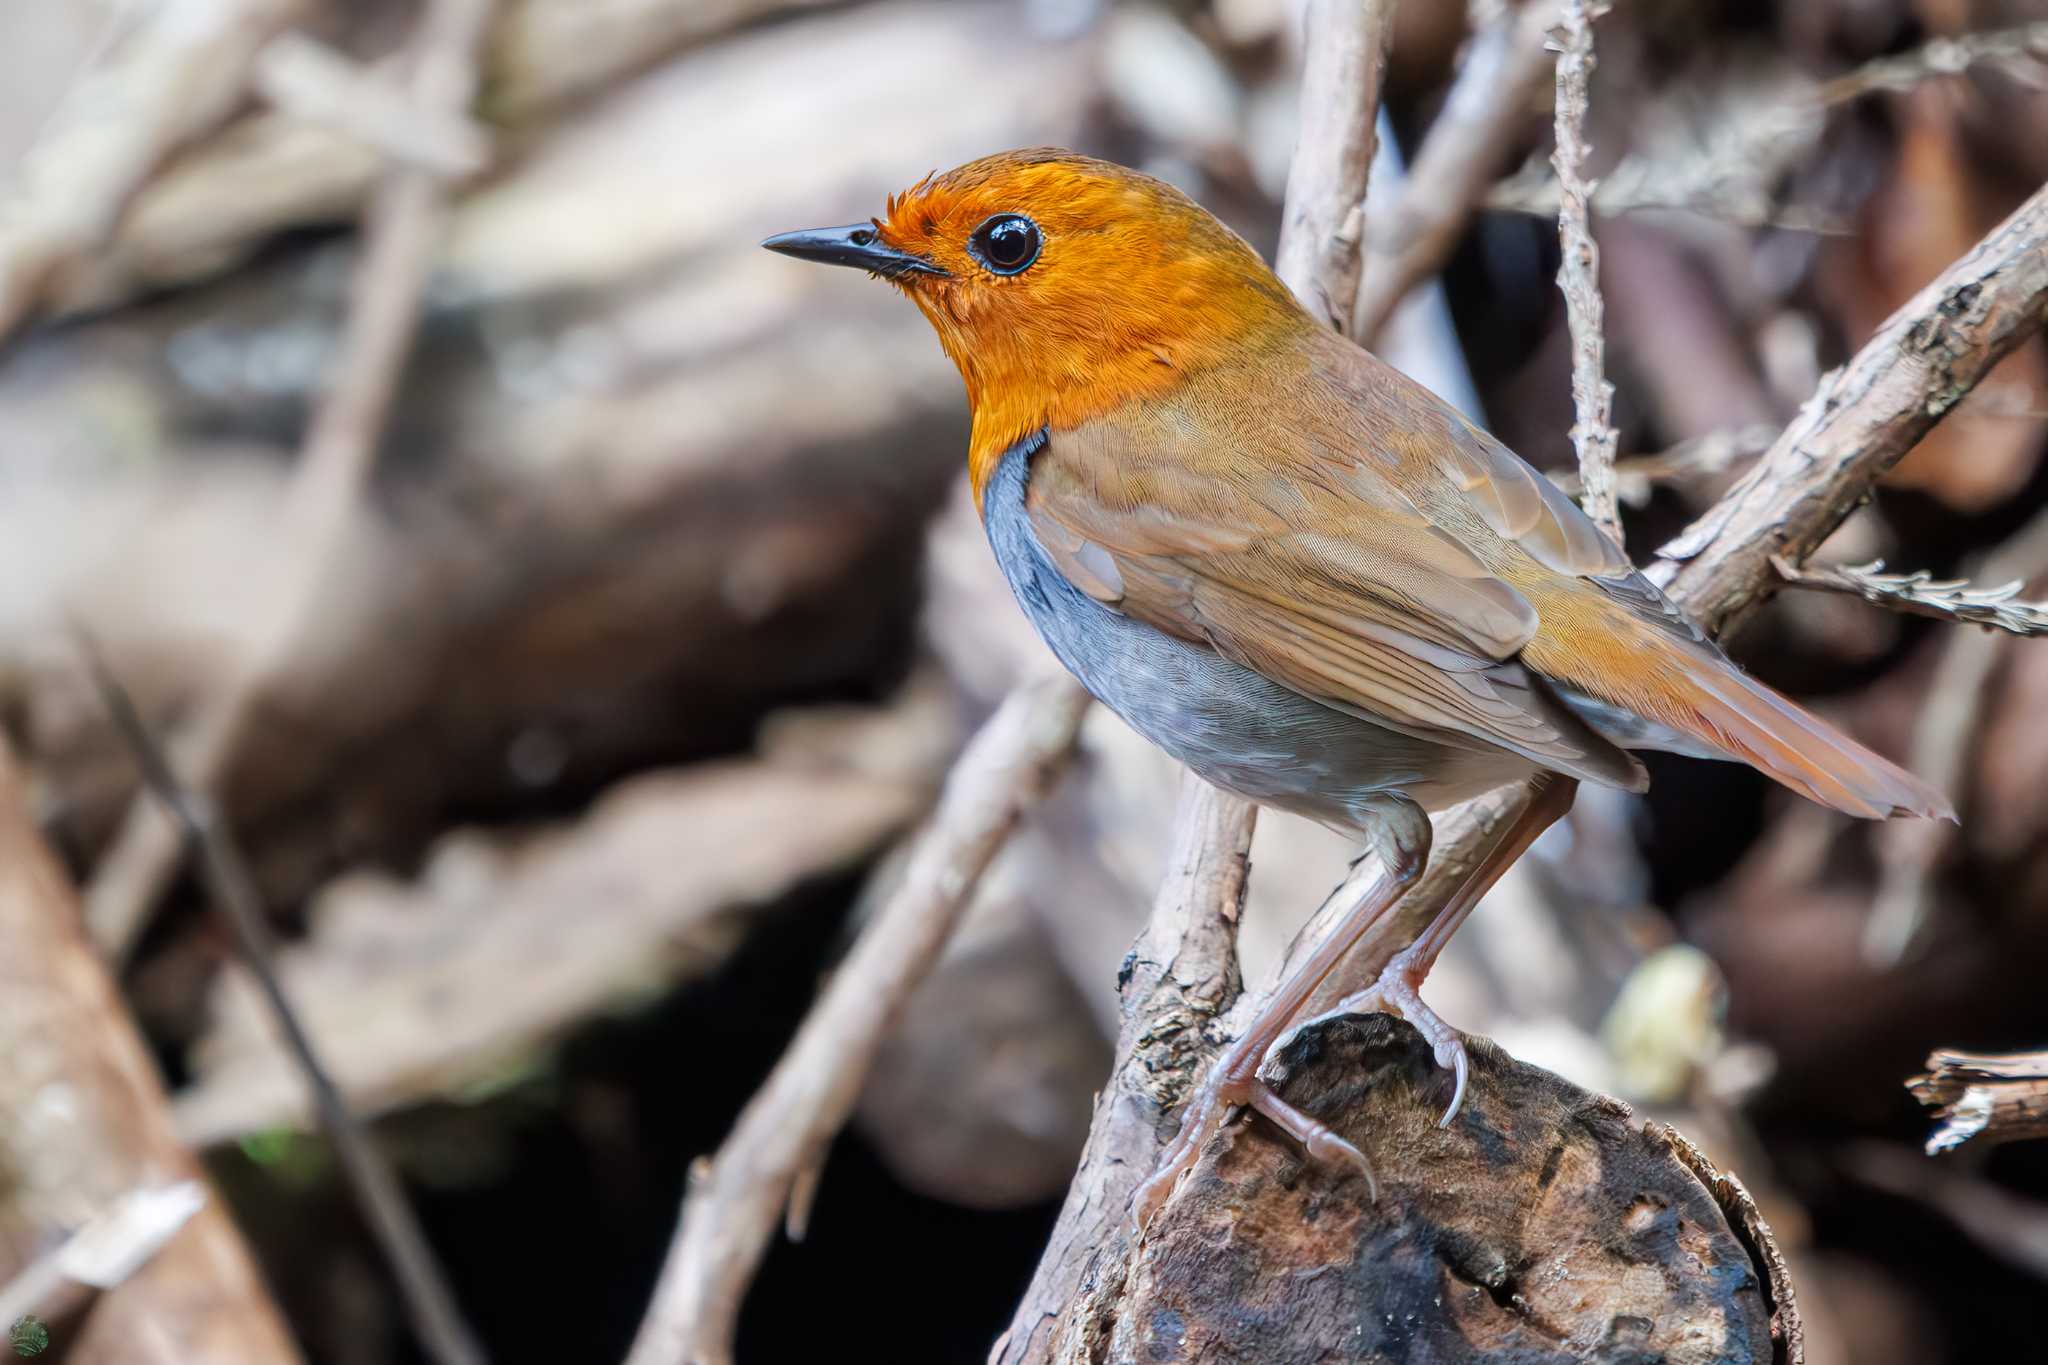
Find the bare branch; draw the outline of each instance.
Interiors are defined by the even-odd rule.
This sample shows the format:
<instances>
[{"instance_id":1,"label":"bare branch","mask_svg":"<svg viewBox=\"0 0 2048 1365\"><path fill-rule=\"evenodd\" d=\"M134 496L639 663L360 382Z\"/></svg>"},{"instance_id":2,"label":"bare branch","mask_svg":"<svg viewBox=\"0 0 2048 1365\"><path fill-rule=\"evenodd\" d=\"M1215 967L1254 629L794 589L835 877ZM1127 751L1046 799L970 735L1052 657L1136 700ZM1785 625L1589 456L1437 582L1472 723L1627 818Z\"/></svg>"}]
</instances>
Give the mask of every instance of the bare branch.
<instances>
[{"instance_id":1,"label":"bare branch","mask_svg":"<svg viewBox=\"0 0 2048 1365\"><path fill-rule=\"evenodd\" d=\"M1763 459L1717 505L1662 550L1662 561L1650 571L1706 629L1722 630L1768 596L1782 582L1769 561L1777 555L1799 564L1868 493L1878 479L2006 355L2039 330L2048 294L2048 187L2037 191L1974 248L1901 307L1843 367L1829 373Z\"/></svg>"},{"instance_id":2,"label":"bare branch","mask_svg":"<svg viewBox=\"0 0 2048 1365\"><path fill-rule=\"evenodd\" d=\"M731 1361L741 1299L786 1212L798 1228L809 1199L802 1188L852 1111L882 1041L904 1001L937 959L981 875L1027 810L1036 805L1066 765L1090 698L1063 675L1019 688L981 729L955 766L930 826L920 838L904 881L860 938L761 1090L750 1101L715 1158L698 1161L654 1297L627 1365L714 1365Z\"/></svg>"},{"instance_id":3,"label":"bare branch","mask_svg":"<svg viewBox=\"0 0 2048 1365\"><path fill-rule=\"evenodd\" d=\"M1637 508L1646 504L1655 486L1711 477L1762 454L1771 446L1781 428L1768 424L1755 424L1702 434L1655 453L1618 459L1614 466L1618 496L1624 504ZM1582 490L1577 470L1557 470L1548 475L1560 488L1576 497Z\"/></svg>"},{"instance_id":4,"label":"bare branch","mask_svg":"<svg viewBox=\"0 0 2048 1365\"><path fill-rule=\"evenodd\" d=\"M2048 1053L1982 1054L1943 1049L1929 1055L1927 1072L1905 1082L1910 1092L1942 1120L1925 1141L1928 1155L1938 1155L1980 1136L1990 1143L2048 1136Z\"/></svg>"},{"instance_id":5,"label":"bare branch","mask_svg":"<svg viewBox=\"0 0 2048 1365\"><path fill-rule=\"evenodd\" d=\"M1954 622L1971 623L2022 636L2048 633L2048 604L2015 600L2026 584L2017 578L1995 587L1972 588L1968 579L1938 579L1926 570L1886 573L1882 558L1854 566L1799 568L1778 556L1772 556L1772 565L1789 586L1853 595L1890 610Z\"/></svg>"},{"instance_id":6,"label":"bare branch","mask_svg":"<svg viewBox=\"0 0 2048 1365\"><path fill-rule=\"evenodd\" d=\"M1291 165L1274 270L1316 316L1342 333L1354 321L1347 303L1355 297L1360 277L1360 248L1368 177L1376 145L1376 116L1394 0L1310 0L1304 20L1304 67L1300 100L1301 124Z\"/></svg>"},{"instance_id":7,"label":"bare branch","mask_svg":"<svg viewBox=\"0 0 2048 1365\"><path fill-rule=\"evenodd\" d=\"M1882 89L1900 90L1935 76L1958 74L1977 62L2019 63L2048 57L2048 22L1994 32L1940 39L1903 56L1882 59L1820 86L1774 92L1766 88L1723 103L1699 133L1699 144L1661 155L1637 151L1621 158L1592 194L1592 209L1602 216L1649 210L1680 211L1747 227L1772 227L1825 234L1848 233L1853 225L1837 213L1777 203L1770 188L1790 165L1806 156L1821 133L1827 108ZM1560 184L1534 159L1486 192L1487 207L1548 217L1560 211Z\"/></svg>"},{"instance_id":8,"label":"bare branch","mask_svg":"<svg viewBox=\"0 0 2048 1365\"><path fill-rule=\"evenodd\" d=\"M1532 122L1534 103L1553 70L1545 36L1558 17L1558 0L1530 0L1475 32L1442 108L1413 160L1403 192L1366 227L1363 271L1349 335L1370 347L1401 301L1415 285L1437 272L1448 260L1475 209L1483 202L1506 158Z\"/></svg>"},{"instance_id":9,"label":"bare branch","mask_svg":"<svg viewBox=\"0 0 2048 1365\"><path fill-rule=\"evenodd\" d=\"M1933 77L1959 75L1972 66L1983 63L2014 64L2048 60L2048 22L2037 22L2004 29L1939 38L1913 50L1896 56L1879 59L1824 84L1815 97L1822 105L1843 103L1880 90L1902 91Z\"/></svg>"},{"instance_id":10,"label":"bare branch","mask_svg":"<svg viewBox=\"0 0 2048 1365\"><path fill-rule=\"evenodd\" d=\"M1583 140L1590 78L1596 63L1592 23L1610 10L1609 0L1565 0L1556 68L1555 147L1552 160L1560 192L1559 228L1562 257L1557 279L1565 298L1573 350L1572 387L1575 416L1571 437L1578 457L1583 505L1589 516L1618 544L1624 540L1618 512L1614 466L1618 434L1610 421L1614 388L1604 375L1604 305L1599 286L1599 253L1591 233L1589 199L1596 187L1583 176L1588 148Z\"/></svg>"},{"instance_id":11,"label":"bare branch","mask_svg":"<svg viewBox=\"0 0 2048 1365\"><path fill-rule=\"evenodd\" d=\"M354 514L419 317L421 296L444 215L444 179L437 170L402 163L387 172L366 215L362 256L352 288L349 319L332 383L312 416L276 542L277 570L257 633L224 685L203 702L179 748L191 781L200 790L211 790L228 769L264 696L291 657L309 607ZM130 951L178 862L178 833L139 795L88 888L88 923L98 943L118 961ZM475 61L492 9L492 0L433 0L410 50L405 100L453 118L468 108L477 87Z\"/></svg>"},{"instance_id":12,"label":"bare branch","mask_svg":"<svg viewBox=\"0 0 2048 1365\"><path fill-rule=\"evenodd\" d=\"M1236 940L1249 871L1247 854L1257 808L1185 772L1179 791L1165 876L1120 980L1122 1024L1110 1077L1098 1100L1088 1143L1046 1251L1005 1333L990 1354L991 1365L1017 1365L1068 1357L1098 1317L1090 1306L1112 1302L1122 1289L1133 1233L1128 1205L1137 1186L1149 1175L1172 1128L1171 1115L1200 1077L1213 1052L1208 1030L1241 993Z\"/></svg>"},{"instance_id":13,"label":"bare branch","mask_svg":"<svg viewBox=\"0 0 2048 1365\"><path fill-rule=\"evenodd\" d=\"M388 1261L422 1345L439 1365L482 1365L486 1356L461 1314L448 1281L393 1170L342 1097L285 992L275 970L276 946L267 914L242 851L204 797L181 782L128 695L82 630L77 637L100 696L140 768L145 788L168 812L197 863L214 910L227 921L244 961L257 982L276 1029L291 1052L312 1095L317 1116L367 1224Z\"/></svg>"}]
</instances>

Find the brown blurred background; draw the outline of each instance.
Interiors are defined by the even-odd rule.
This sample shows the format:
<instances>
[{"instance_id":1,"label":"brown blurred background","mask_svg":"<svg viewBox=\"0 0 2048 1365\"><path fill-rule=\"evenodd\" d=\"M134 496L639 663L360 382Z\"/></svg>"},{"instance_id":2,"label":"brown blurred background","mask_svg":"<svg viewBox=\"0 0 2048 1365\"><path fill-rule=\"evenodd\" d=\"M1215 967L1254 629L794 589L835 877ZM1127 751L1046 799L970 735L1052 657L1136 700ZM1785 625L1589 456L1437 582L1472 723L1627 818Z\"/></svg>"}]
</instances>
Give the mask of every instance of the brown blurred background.
<instances>
[{"instance_id":1,"label":"brown blurred background","mask_svg":"<svg viewBox=\"0 0 2048 1365\"><path fill-rule=\"evenodd\" d=\"M306 421L337 358L362 209L380 160L277 59L247 95L209 87L203 62L171 96L141 77L77 84L166 36L163 2L0 0L0 162L17 170L4 261L119 130L177 100L226 100L84 247L0 283L0 714L39 822L105 927L133 855L134 762L84 675L66 617L84 622L159 731L186 737L225 691L250 690L214 785L289 941L284 975L350 1095L398 1161L462 1301L498 1362L617 1359L643 1310L693 1158L715 1148L880 891L965 735L1041 656L992 569L958 485L967 424L959 383L917 314L884 286L759 252L768 232L863 218L920 175L1002 147L1062 143L1169 177L1270 250L1294 127L1293 22L1287 0L1165 4L499 0L479 68L484 146L456 168L419 334L361 492L330 501L333 535L298 537L291 503ZM1814 1365L2040 1359L2048 1324L2048 1151L2022 1145L1923 1157L1927 1119L1901 1087L1933 1046L2048 1047L2048 645L1886 612L1846 596L1788 591L1732 645L1744 662L1889 753L1949 777L1965 821L1953 839L1918 842L1799 803L1738 768L1656 759L1647 799L1593 793L1478 915L1431 986L1439 1010L1523 1057L1678 1121L1751 1185L1793 1257ZM2048 5L2017 0L1694 0L1624 6L1603 26L1591 116L1615 406L1625 463L1630 543L1644 555L1699 511L1883 318L2048 178L2048 63L2020 56L1848 90L1828 82L1936 38L2048 23ZM775 1250L749 1302L741 1358L980 1360L1037 1258L1107 1065L1116 967L1157 877L1174 784L1166 763L1098 714L1077 769L990 875L956 944L911 1009L827 1168L807 1242ZM201 1148L309 1360L362 1365L422 1358L224 933L182 873L142 902L120 980L170 1086L179 1130ZM1412 353L1468 374L1486 423L1539 467L1570 468L1568 356L1549 197L1547 82L1448 268ZM2048 580L2048 350L2036 339L1935 431L1821 558ZM1256 972L1344 871L1343 843L1273 815L1261 826L1245 950ZM1387 77L1390 127L1410 155L1442 107L1469 20L1453 0L1406 0ZM414 32L411 3L244 4L261 35L296 29L379 72Z\"/></svg>"}]
</instances>

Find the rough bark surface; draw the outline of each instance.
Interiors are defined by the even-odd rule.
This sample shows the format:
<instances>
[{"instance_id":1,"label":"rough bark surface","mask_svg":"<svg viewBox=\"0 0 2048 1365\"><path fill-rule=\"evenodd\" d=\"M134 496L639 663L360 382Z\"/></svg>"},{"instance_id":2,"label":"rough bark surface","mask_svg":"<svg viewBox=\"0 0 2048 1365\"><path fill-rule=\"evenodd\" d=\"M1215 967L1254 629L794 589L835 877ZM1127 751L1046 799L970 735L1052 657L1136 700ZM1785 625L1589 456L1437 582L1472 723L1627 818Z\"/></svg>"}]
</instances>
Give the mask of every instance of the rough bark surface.
<instances>
[{"instance_id":1,"label":"rough bark surface","mask_svg":"<svg viewBox=\"0 0 2048 1365\"><path fill-rule=\"evenodd\" d=\"M1255 1361L1270 1365L1346 1360L1511 1362L1656 1361L1679 1365L1774 1359L1767 1278L1707 1187L1659 1130L1639 1127L1621 1102L1591 1094L1472 1039L1473 1087L1456 1125L1436 1126L1450 1083L1414 1030L1384 1015L1344 1018L1306 1032L1283 1054L1281 1094L1358 1143L1383 1175L1376 1204L1364 1178L1307 1163L1296 1145L1263 1122L1237 1123L1209 1150L1149 1233L1114 1308L1114 1328L1070 1340L1060 1358L1078 1361Z\"/></svg>"}]
</instances>

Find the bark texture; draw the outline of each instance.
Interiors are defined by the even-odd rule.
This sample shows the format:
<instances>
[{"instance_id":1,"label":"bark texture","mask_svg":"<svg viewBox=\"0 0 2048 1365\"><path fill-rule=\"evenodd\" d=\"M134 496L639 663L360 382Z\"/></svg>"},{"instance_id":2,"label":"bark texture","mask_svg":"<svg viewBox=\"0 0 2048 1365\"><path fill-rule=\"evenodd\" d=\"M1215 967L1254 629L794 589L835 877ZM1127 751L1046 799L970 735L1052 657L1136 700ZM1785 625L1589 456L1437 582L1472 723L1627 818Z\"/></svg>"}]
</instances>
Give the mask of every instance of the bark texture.
<instances>
[{"instance_id":1,"label":"bark texture","mask_svg":"<svg viewBox=\"0 0 2048 1365\"><path fill-rule=\"evenodd\" d=\"M1059 1355L1069 1361L1255 1361L1275 1365L1345 1360L1514 1362L1635 1361L1685 1365L1774 1359L1770 1281L1708 1187L1660 1129L1639 1127L1621 1102L1588 1093L1473 1039L1473 1087L1456 1124L1436 1126L1451 1083L1407 1024L1376 1015L1341 1019L1304 1033L1283 1056L1282 1094L1359 1144L1382 1175L1376 1204L1366 1179L1306 1162L1297 1145L1261 1121L1234 1124L1209 1150L1145 1239L1127 1282L1082 1321Z\"/></svg>"}]
</instances>

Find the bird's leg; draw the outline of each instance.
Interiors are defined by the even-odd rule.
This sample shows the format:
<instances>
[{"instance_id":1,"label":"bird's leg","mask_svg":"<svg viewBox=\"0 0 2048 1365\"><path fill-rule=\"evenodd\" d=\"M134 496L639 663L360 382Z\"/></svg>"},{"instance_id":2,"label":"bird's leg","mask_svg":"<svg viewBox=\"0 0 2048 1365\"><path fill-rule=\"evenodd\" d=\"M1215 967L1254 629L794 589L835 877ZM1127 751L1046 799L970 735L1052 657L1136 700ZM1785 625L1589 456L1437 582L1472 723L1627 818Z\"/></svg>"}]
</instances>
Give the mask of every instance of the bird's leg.
<instances>
[{"instance_id":1,"label":"bird's leg","mask_svg":"<svg viewBox=\"0 0 2048 1365\"><path fill-rule=\"evenodd\" d=\"M1548 774L1528 809L1499 837L1420 936L1389 960L1374 984L1341 1000L1336 1006L1289 1029L1274 1045L1276 1050L1301 1029L1330 1018L1375 1011L1397 1014L1416 1028L1431 1045L1438 1065L1454 1071L1455 1091L1439 1125L1447 1128L1461 1108L1470 1069L1462 1036L1423 1003L1418 990L1446 944L1480 900L1541 833L1570 810L1577 784L1573 779Z\"/></svg>"},{"instance_id":2,"label":"bird's leg","mask_svg":"<svg viewBox=\"0 0 2048 1365\"><path fill-rule=\"evenodd\" d=\"M1139 1227L1144 1227L1234 1108L1249 1104L1297 1138L1314 1158L1333 1164L1351 1164L1371 1179L1370 1166L1354 1146L1319 1121L1287 1104L1258 1078L1258 1071L1273 1043L1356 942L1374 926L1420 876L1427 862L1432 830L1426 813L1408 798L1390 794L1374 798L1368 830L1381 869L1357 904L1333 927L1299 968L1281 983L1240 1036L1220 1053L1206 1078L1187 1101L1179 1131L1152 1174L1134 1195L1133 1212Z\"/></svg>"}]
</instances>

